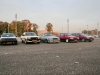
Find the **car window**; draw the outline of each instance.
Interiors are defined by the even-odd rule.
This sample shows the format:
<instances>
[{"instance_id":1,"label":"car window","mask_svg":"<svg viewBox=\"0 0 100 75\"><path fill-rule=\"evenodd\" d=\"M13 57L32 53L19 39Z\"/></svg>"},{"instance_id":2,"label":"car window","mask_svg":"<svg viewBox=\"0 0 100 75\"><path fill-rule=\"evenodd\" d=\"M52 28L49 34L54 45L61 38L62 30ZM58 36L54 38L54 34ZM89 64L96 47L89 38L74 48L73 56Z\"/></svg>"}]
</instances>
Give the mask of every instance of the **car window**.
<instances>
[{"instance_id":1,"label":"car window","mask_svg":"<svg viewBox=\"0 0 100 75\"><path fill-rule=\"evenodd\" d=\"M40 37L44 36L42 35L44 34L40 34Z\"/></svg>"},{"instance_id":2,"label":"car window","mask_svg":"<svg viewBox=\"0 0 100 75\"><path fill-rule=\"evenodd\" d=\"M60 34L57 34L57 36L60 36Z\"/></svg>"},{"instance_id":3,"label":"car window","mask_svg":"<svg viewBox=\"0 0 100 75\"><path fill-rule=\"evenodd\" d=\"M79 34L82 36L88 36L85 34Z\"/></svg>"},{"instance_id":4,"label":"car window","mask_svg":"<svg viewBox=\"0 0 100 75\"><path fill-rule=\"evenodd\" d=\"M71 35L75 36L77 35L73 34Z\"/></svg>"},{"instance_id":5,"label":"car window","mask_svg":"<svg viewBox=\"0 0 100 75\"><path fill-rule=\"evenodd\" d=\"M66 32L65 36L71 36L71 34L67 33Z\"/></svg>"},{"instance_id":6,"label":"car window","mask_svg":"<svg viewBox=\"0 0 100 75\"><path fill-rule=\"evenodd\" d=\"M2 37L15 37L15 35L13 34L2 34Z\"/></svg>"},{"instance_id":7,"label":"car window","mask_svg":"<svg viewBox=\"0 0 100 75\"><path fill-rule=\"evenodd\" d=\"M72 34L75 36L79 36L79 34L77 33Z\"/></svg>"},{"instance_id":8,"label":"car window","mask_svg":"<svg viewBox=\"0 0 100 75\"><path fill-rule=\"evenodd\" d=\"M26 33L26 36L36 36L36 34L32 32L28 33Z\"/></svg>"},{"instance_id":9,"label":"car window","mask_svg":"<svg viewBox=\"0 0 100 75\"><path fill-rule=\"evenodd\" d=\"M52 36L54 35L50 33L46 33L48 34L45 34L45 36Z\"/></svg>"},{"instance_id":10,"label":"car window","mask_svg":"<svg viewBox=\"0 0 100 75\"><path fill-rule=\"evenodd\" d=\"M61 35L60 33L60 36L64 36L63 32Z\"/></svg>"}]
</instances>

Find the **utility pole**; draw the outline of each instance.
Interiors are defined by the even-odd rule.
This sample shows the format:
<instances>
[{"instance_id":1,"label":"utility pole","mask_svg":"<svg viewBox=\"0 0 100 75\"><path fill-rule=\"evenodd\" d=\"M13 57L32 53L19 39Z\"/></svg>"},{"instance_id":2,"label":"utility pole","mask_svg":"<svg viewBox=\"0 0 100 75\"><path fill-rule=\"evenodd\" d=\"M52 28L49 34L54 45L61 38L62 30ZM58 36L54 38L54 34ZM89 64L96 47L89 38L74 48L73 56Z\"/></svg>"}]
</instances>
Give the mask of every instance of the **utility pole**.
<instances>
[{"instance_id":1,"label":"utility pole","mask_svg":"<svg viewBox=\"0 0 100 75\"><path fill-rule=\"evenodd\" d=\"M17 14L15 14L15 22L16 20L15 29L15 33L17 37Z\"/></svg>"},{"instance_id":2,"label":"utility pole","mask_svg":"<svg viewBox=\"0 0 100 75\"><path fill-rule=\"evenodd\" d=\"M67 19L67 33L69 33L69 19Z\"/></svg>"}]
</instances>

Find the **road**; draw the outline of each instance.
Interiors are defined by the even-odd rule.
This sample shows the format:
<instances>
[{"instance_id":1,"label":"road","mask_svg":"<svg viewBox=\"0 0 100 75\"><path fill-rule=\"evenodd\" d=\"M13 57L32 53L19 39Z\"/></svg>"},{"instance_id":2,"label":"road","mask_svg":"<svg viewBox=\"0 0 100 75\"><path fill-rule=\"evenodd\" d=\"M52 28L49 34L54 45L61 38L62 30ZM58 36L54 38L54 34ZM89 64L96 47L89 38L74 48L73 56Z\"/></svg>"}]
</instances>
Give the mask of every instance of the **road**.
<instances>
[{"instance_id":1,"label":"road","mask_svg":"<svg viewBox=\"0 0 100 75\"><path fill-rule=\"evenodd\" d=\"M92 42L85 42L71 43L67 43L63 42L56 44L47 44L43 43L39 44L25 44L21 43L20 39L18 39L19 41L18 45L8 45L0 46L0 75L100 75L100 39L96 39Z\"/></svg>"}]
</instances>

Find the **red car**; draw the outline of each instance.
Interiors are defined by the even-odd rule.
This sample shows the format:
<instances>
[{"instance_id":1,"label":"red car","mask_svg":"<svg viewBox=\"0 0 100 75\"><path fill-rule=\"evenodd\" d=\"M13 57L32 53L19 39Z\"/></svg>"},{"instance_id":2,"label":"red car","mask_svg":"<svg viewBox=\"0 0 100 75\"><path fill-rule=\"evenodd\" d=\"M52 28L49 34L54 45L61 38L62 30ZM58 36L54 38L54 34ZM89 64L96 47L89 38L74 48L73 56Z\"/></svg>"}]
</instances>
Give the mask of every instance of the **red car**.
<instances>
[{"instance_id":1,"label":"red car","mask_svg":"<svg viewBox=\"0 0 100 75\"><path fill-rule=\"evenodd\" d=\"M87 41L91 42L95 39L91 36L89 36L85 34L81 33L74 33L71 35L79 37L79 41L86 42Z\"/></svg>"},{"instance_id":2,"label":"red car","mask_svg":"<svg viewBox=\"0 0 100 75\"><path fill-rule=\"evenodd\" d=\"M78 40L79 38L68 33L61 33L57 35L60 39L61 41L70 42L78 42Z\"/></svg>"}]
</instances>

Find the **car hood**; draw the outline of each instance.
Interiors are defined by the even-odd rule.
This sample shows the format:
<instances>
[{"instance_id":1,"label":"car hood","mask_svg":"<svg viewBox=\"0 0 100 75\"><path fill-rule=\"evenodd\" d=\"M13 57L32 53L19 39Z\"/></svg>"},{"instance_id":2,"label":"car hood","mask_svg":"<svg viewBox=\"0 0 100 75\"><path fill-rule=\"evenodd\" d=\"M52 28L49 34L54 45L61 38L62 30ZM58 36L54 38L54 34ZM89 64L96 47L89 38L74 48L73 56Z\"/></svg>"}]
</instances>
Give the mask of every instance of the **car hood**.
<instances>
[{"instance_id":1,"label":"car hood","mask_svg":"<svg viewBox=\"0 0 100 75\"><path fill-rule=\"evenodd\" d=\"M15 37L1 37L1 39L12 38L17 38Z\"/></svg>"},{"instance_id":2,"label":"car hood","mask_svg":"<svg viewBox=\"0 0 100 75\"><path fill-rule=\"evenodd\" d=\"M27 37L40 37L38 36L24 36ZM22 36L21 35L21 37L22 37Z\"/></svg>"},{"instance_id":3,"label":"car hood","mask_svg":"<svg viewBox=\"0 0 100 75\"><path fill-rule=\"evenodd\" d=\"M68 36L66 37L70 37L73 38L77 36Z\"/></svg>"}]
</instances>

